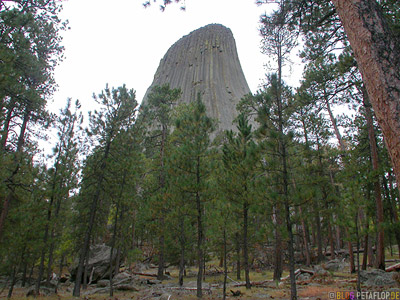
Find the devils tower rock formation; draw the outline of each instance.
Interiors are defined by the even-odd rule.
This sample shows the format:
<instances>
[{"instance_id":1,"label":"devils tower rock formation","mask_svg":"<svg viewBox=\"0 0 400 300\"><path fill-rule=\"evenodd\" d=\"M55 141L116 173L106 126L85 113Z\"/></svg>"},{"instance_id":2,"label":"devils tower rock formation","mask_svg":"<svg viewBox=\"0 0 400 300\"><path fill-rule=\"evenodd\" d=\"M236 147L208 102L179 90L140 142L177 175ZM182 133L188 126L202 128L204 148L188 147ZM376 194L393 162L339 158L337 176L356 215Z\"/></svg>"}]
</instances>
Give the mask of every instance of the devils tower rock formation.
<instances>
[{"instance_id":1,"label":"devils tower rock formation","mask_svg":"<svg viewBox=\"0 0 400 300\"><path fill-rule=\"evenodd\" d=\"M169 83L171 88L181 88L182 94L179 103L185 102L187 103L195 100L199 92L206 107L208 115L218 121L218 130L234 129L232 122L237 115L236 106L242 97L250 92L239 61L235 42L231 30L219 24L211 24L196 30L178 40L167 52L161 61L157 70L152 84L147 91L142 105L146 105L146 99L151 90L155 86Z\"/></svg>"}]
</instances>

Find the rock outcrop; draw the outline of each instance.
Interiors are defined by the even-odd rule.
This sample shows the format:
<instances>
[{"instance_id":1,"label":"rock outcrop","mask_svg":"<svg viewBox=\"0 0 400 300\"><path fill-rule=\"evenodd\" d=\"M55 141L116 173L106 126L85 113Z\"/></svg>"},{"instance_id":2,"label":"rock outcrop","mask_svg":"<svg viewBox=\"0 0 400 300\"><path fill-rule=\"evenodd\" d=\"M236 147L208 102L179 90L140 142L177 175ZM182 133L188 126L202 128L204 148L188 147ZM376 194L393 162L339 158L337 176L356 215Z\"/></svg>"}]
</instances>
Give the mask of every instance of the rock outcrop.
<instances>
[{"instance_id":1,"label":"rock outcrop","mask_svg":"<svg viewBox=\"0 0 400 300\"><path fill-rule=\"evenodd\" d=\"M147 91L142 103L142 105L146 105L146 99L152 88L152 87L169 83L171 88L181 88L182 94L179 103L185 102L186 103L193 101L197 98L197 94L200 93L207 110L207 114L218 121L217 131L236 128L231 123L237 115L236 106L242 97L250 92L249 88L242 70L237 53L236 44L231 30L222 25L216 24L211 24L196 30L178 40L167 52L161 61L157 70L152 84Z\"/></svg>"},{"instance_id":2,"label":"rock outcrop","mask_svg":"<svg viewBox=\"0 0 400 300\"><path fill-rule=\"evenodd\" d=\"M88 282L96 282L99 280L110 277L110 259L111 247L104 245L94 245L90 247L89 256L89 261L85 265L88 271ZM73 265L70 267L71 279L74 280L76 276L78 267L78 259L76 259ZM113 253L113 265L115 265L116 260L117 256L115 250Z\"/></svg>"}]
</instances>

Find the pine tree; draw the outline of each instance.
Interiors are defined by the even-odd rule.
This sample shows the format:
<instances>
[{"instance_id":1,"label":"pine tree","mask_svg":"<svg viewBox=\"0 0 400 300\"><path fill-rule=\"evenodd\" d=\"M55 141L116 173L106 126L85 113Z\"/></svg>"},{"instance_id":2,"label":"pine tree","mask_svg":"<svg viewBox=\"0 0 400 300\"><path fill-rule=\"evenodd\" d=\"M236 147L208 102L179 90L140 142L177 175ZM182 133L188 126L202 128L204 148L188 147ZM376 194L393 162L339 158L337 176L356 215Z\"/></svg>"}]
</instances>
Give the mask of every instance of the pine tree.
<instances>
[{"instance_id":1,"label":"pine tree","mask_svg":"<svg viewBox=\"0 0 400 300\"><path fill-rule=\"evenodd\" d=\"M116 138L121 131L126 129L135 121L137 109L137 103L135 97L135 91L127 89L125 85L116 89L107 87L97 96L94 95L94 100L101 106L100 110L90 114L90 128L88 132L91 137L97 139L98 145L94 150L93 156L86 159L86 170L84 171L81 191L83 200L89 201L89 210L87 218L83 224L86 227L80 253L77 273L73 293L74 296L79 296L81 283L83 277L84 263L88 256L90 244L96 221L96 215L103 197L104 186L107 175L107 171L110 163L109 159L112 155L111 150Z\"/></svg>"},{"instance_id":2,"label":"pine tree","mask_svg":"<svg viewBox=\"0 0 400 300\"><path fill-rule=\"evenodd\" d=\"M167 206L166 201L167 201L166 192L167 182L166 165L167 149L169 145L169 138L171 125L171 113L174 105L181 93L179 89L170 89L169 85L163 85L154 87L148 97L148 102L144 109L143 114L144 122L148 122L150 130L148 134L146 149L148 155L154 163L156 172L154 186L149 186L152 191L156 190L156 193L151 192L154 203L153 209L156 210L155 214L159 224L157 229L159 233L159 239L158 244L159 248L158 269L157 278L161 281L164 277L165 253L165 222Z\"/></svg>"},{"instance_id":3,"label":"pine tree","mask_svg":"<svg viewBox=\"0 0 400 300\"><path fill-rule=\"evenodd\" d=\"M238 124L237 126L238 134L236 135L231 131L226 132L228 142L223 145L223 156L224 168L227 176L232 182L225 188L230 195L231 201L241 206L242 224L242 236L243 260L245 271L246 288L250 290L251 284L249 275L250 267L249 256L248 252L249 246L248 230L249 224L249 210L254 200L252 183L255 176L255 165L257 162L257 147L252 138L252 125L250 125L244 114L240 114L237 119Z\"/></svg>"},{"instance_id":4,"label":"pine tree","mask_svg":"<svg viewBox=\"0 0 400 300\"><path fill-rule=\"evenodd\" d=\"M8 186L5 194L1 194L2 202L0 217L0 240L2 236L10 205L18 197L12 189L20 183L16 181L24 163L24 153L29 143L29 139L35 130L35 124L39 124L45 127L48 120L48 115L45 109L46 101L55 89L53 74L54 68L61 57L63 48L60 44L59 32L65 28L58 16L60 5L55 1L44 2L36 0L27 2L13 1L1 3L0 18L0 29L2 33L0 41L0 58L1 62L0 71L2 77L0 84L0 111L2 111L0 118L0 162L5 168L5 172L1 174L1 185ZM41 134L37 130L35 134Z\"/></svg>"},{"instance_id":5,"label":"pine tree","mask_svg":"<svg viewBox=\"0 0 400 300\"><path fill-rule=\"evenodd\" d=\"M204 105L201 101L200 94L197 100L191 104L182 106L176 119L176 129L173 131L177 141L176 149L181 157L181 165L177 166L181 173L185 174L186 179L181 183L186 193L190 194L190 200L196 212L197 228L197 244L196 248L197 254L198 273L197 278L197 297L202 297L202 286L204 262L204 240L204 205L207 193L207 181L210 174L209 165L211 152L209 135L214 129L214 123L206 114L206 110Z\"/></svg>"},{"instance_id":6,"label":"pine tree","mask_svg":"<svg viewBox=\"0 0 400 300\"><path fill-rule=\"evenodd\" d=\"M78 183L76 179L79 171L79 161L78 156L81 145L81 141L77 131L82 122L82 114L77 113L81 106L78 100L75 104L75 111L71 112L71 100L68 99L65 109L62 110L56 121L58 140L54 150L54 167L49 171L48 190L49 204L47 210L47 219L44 230L42 250L36 287L36 294L39 294L40 284L43 276L45 255L48 250L49 256L46 280L50 282L50 273L52 268L55 243L54 238L57 227L56 224L60 224L58 219L63 202L67 200L72 189L76 188Z\"/></svg>"}]
</instances>

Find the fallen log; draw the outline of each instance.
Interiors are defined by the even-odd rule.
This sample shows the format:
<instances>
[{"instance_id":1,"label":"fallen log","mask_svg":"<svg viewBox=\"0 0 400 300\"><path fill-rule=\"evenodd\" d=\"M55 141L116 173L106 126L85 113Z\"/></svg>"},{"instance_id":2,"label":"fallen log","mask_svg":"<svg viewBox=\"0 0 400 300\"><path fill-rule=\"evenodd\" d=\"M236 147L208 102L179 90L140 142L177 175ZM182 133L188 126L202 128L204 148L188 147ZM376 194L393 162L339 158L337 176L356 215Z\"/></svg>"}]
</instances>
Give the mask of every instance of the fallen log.
<instances>
[{"instance_id":1,"label":"fallen log","mask_svg":"<svg viewBox=\"0 0 400 300\"><path fill-rule=\"evenodd\" d=\"M179 290L183 290L196 291L197 289L197 287L168 287L164 286L163 288L168 289ZM212 288L206 287L202 287L202 290L210 291L211 289Z\"/></svg>"},{"instance_id":2,"label":"fallen log","mask_svg":"<svg viewBox=\"0 0 400 300\"><path fill-rule=\"evenodd\" d=\"M346 280L336 280L336 282L345 283L356 283L357 281L357 279L348 279Z\"/></svg>"},{"instance_id":3,"label":"fallen log","mask_svg":"<svg viewBox=\"0 0 400 300\"><path fill-rule=\"evenodd\" d=\"M312 276L314 275L314 271L310 270L302 269L297 269L295 272L295 276L299 275L300 274L306 273L311 275ZM289 279L290 277L290 275L288 275L280 280L285 281Z\"/></svg>"},{"instance_id":4,"label":"fallen log","mask_svg":"<svg viewBox=\"0 0 400 300\"><path fill-rule=\"evenodd\" d=\"M231 280L233 282L237 284L241 284L240 283L234 280L228 276L226 277Z\"/></svg>"},{"instance_id":5,"label":"fallen log","mask_svg":"<svg viewBox=\"0 0 400 300\"><path fill-rule=\"evenodd\" d=\"M393 265L385 269L387 270L384 271L388 272L399 271L400 269L400 263Z\"/></svg>"},{"instance_id":6,"label":"fallen log","mask_svg":"<svg viewBox=\"0 0 400 300\"><path fill-rule=\"evenodd\" d=\"M154 277L155 279L157 276L157 274L152 274L137 272L132 272L132 274L142 276Z\"/></svg>"},{"instance_id":7,"label":"fallen log","mask_svg":"<svg viewBox=\"0 0 400 300\"><path fill-rule=\"evenodd\" d=\"M266 281L255 282L251 282L250 285L252 286L256 286L260 287L269 282L273 282L273 280L264 280ZM238 283L232 286L237 287L246 286L246 283L244 282L240 283Z\"/></svg>"}]
</instances>

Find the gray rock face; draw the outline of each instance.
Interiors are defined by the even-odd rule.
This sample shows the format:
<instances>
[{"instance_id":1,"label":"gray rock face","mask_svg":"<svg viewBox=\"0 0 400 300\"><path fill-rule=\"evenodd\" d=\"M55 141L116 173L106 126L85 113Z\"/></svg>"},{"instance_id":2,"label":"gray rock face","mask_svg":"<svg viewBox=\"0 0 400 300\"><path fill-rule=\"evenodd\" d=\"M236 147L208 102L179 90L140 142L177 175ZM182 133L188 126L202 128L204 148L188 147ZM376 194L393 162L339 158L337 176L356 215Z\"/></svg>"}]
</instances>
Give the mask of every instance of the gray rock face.
<instances>
[{"instance_id":1,"label":"gray rock face","mask_svg":"<svg viewBox=\"0 0 400 300\"><path fill-rule=\"evenodd\" d=\"M207 110L207 114L219 122L217 130L235 129L232 122L237 115L236 106L242 97L250 92L239 61L235 42L231 30L219 24L211 24L196 30L178 40L167 52L161 61L157 70L152 84L147 91L142 103L142 105L146 105L146 100L147 96L151 91L152 87L169 83L171 88L181 88L182 95L178 103L188 103L197 99L197 93L200 93Z\"/></svg>"}]
</instances>

